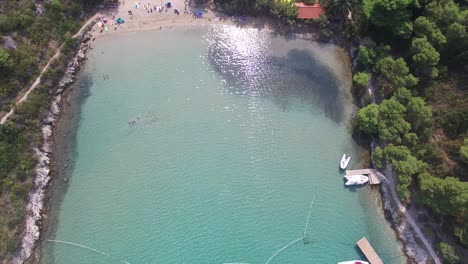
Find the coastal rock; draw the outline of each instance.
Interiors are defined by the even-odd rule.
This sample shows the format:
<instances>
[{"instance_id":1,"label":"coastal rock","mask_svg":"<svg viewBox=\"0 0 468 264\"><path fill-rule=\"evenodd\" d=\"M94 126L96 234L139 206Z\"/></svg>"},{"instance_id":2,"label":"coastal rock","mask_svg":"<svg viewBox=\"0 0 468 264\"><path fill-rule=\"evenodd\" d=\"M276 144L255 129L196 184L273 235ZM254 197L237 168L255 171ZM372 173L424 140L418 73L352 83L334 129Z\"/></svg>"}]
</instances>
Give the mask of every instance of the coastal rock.
<instances>
[{"instance_id":1,"label":"coastal rock","mask_svg":"<svg viewBox=\"0 0 468 264\"><path fill-rule=\"evenodd\" d=\"M65 88L58 88L55 93L55 95L59 95L63 93L64 89Z\"/></svg>"},{"instance_id":2,"label":"coastal rock","mask_svg":"<svg viewBox=\"0 0 468 264\"><path fill-rule=\"evenodd\" d=\"M49 137L52 135L52 126L50 125L46 125L42 127L42 130L44 137L48 138Z\"/></svg>"},{"instance_id":3,"label":"coastal rock","mask_svg":"<svg viewBox=\"0 0 468 264\"><path fill-rule=\"evenodd\" d=\"M80 61L82 61L86 59L86 56L83 50L81 50L79 51L77 56Z\"/></svg>"},{"instance_id":4,"label":"coastal rock","mask_svg":"<svg viewBox=\"0 0 468 264\"><path fill-rule=\"evenodd\" d=\"M88 33L87 35L86 33L82 41L84 43L85 43L89 42L92 38L92 35Z\"/></svg>"},{"instance_id":5,"label":"coastal rock","mask_svg":"<svg viewBox=\"0 0 468 264\"><path fill-rule=\"evenodd\" d=\"M55 100L52 104L51 108L51 112L52 114L57 116L58 115L60 114L60 108L57 102Z\"/></svg>"},{"instance_id":6,"label":"coastal rock","mask_svg":"<svg viewBox=\"0 0 468 264\"><path fill-rule=\"evenodd\" d=\"M47 141L42 147L42 149L44 152L50 154L48 153L52 153L50 145Z\"/></svg>"},{"instance_id":7,"label":"coastal rock","mask_svg":"<svg viewBox=\"0 0 468 264\"><path fill-rule=\"evenodd\" d=\"M39 3L35 3L35 11L36 15L41 15L45 12L45 8Z\"/></svg>"},{"instance_id":8,"label":"coastal rock","mask_svg":"<svg viewBox=\"0 0 468 264\"><path fill-rule=\"evenodd\" d=\"M53 125L53 124L55 121L55 116L51 113L49 112L48 116L44 119L43 118L42 124L45 125Z\"/></svg>"}]
</instances>

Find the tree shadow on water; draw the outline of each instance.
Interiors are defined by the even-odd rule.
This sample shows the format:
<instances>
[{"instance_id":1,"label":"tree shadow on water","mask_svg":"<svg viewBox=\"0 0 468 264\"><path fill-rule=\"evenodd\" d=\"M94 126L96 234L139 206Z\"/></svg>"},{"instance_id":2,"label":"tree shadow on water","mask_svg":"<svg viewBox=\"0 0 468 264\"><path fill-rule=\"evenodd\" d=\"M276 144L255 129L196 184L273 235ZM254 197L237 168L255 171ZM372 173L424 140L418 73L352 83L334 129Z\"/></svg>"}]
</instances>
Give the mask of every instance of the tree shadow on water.
<instances>
[{"instance_id":1,"label":"tree shadow on water","mask_svg":"<svg viewBox=\"0 0 468 264\"><path fill-rule=\"evenodd\" d=\"M333 70L314 57L308 50L302 50L294 49L287 53L287 57L276 57L274 60L280 69L272 85L277 84L276 89L272 89L273 100L284 106L288 106L290 98L300 99L305 104L315 108L320 108L327 117L338 123L342 121L344 116L344 108L339 91L340 84Z\"/></svg>"},{"instance_id":2,"label":"tree shadow on water","mask_svg":"<svg viewBox=\"0 0 468 264\"><path fill-rule=\"evenodd\" d=\"M314 52L304 49L294 49L288 52L286 56L263 55L259 56L240 56L229 49L223 49L222 45L216 46L209 56L210 62L217 73L221 75L226 81L226 89L233 94L242 94L258 96L269 98L283 110L288 111L292 109L294 102L300 101L312 110L320 109L328 118L338 123L344 119L344 108L339 88L341 84L333 70L318 59L314 57ZM252 70L249 64L254 65Z\"/></svg>"}]
</instances>

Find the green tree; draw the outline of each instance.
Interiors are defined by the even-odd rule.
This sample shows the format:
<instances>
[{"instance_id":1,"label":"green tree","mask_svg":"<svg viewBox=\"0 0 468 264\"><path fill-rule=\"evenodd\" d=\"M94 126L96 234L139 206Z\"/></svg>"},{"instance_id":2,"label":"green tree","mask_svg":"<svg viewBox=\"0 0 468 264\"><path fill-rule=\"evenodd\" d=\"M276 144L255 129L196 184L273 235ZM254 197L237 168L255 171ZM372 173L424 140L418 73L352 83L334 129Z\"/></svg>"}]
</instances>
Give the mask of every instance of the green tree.
<instances>
[{"instance_id":1,"label":"green tree","mask_svg":"<svg viewBox=\"0 0 468 264\"><path fill-rule=\"evenodd\" d=\"M464 141L463 145L460 148L459 152L461 160L465 163L468 164L468 138L465 138Z\"/></svg>"},{"instance_id":2,"label":"green tree","mask_svg":"<svg viewBox=\"0 0 468 264\"><path fill-rule=\"evenodd\" d=\"M421 97L411 97L408 102L407 107L408 112L407 116L408 121L411 122L414 131L417 131L423 128L430 126L432 119L432 108L426 105L425 100Z\"/></svg>"},{"instance_id":3,"label":"green tree","mask_svg":"<svg viewBox=\"0 0 468 264\"><path fill-rule=\"evenodd\" d=\"M412 98L412 94L410 90L409 90L405 88L401 87L397 89L397 90L394 94L394 96L401 104L406 105L409 103L410 98Z\"/></svg>"},{"instance_id":4,"label":"green tree","mask_svg":"<svg viewBox=\"0 0 468 264\"><path fill-rule=\"evenodd\" d=\"M443 258L444 262L444 264L455 264L459 263L459 257L452 246L444 242L442 242L439 244L439 248Z\"/></svg>"},{"instance_id":5,"label":"green tree","mask_svg":"<svg viewBox=\"0 0 468 264\"><path fill-rule=\"evenodd\" d=\"M358 72L353 76L353 80L355 84L362 88L366 88L367 87L369 82L371 78L371 76L369 73L363 72Z\"/></svg>"},{"instance_id":6,"label":"green tree","mask_svg":"<svg viewBox=\"0 0 468 264\"><path fill-rule=\"evenodd\" d=\"M379 115L378 134L380 139L394 143L400 144L402 141L402 137L410 131L411 126L404 118L407 109L393 97L385 100L379 105Z\"/></svg>"},{"instance_id":7,"label":"green tree","mask_svg":"<svg viewBox=\"0 0 468 264\"><path fill-rule=\"evenodd\" d=\"M447 177L442 179L434 177L427 173L423 173L419 175L420 198L423 203L437 213L445 215L458 216L467 212L468 208L468 182L462 182L458 179L453 177Z\"/></svg>"},{"instance_id":8,"label":"green tree","mask_svg":"<svg viewBox=\"0 0 468 264\"><path fill-rule=\"evenodd\" d=\"M6 123L8 124L0 126L0 180L12 169L15 167L18 162L18 148L20 144L21 140L20 133L17 127L11 123Z\"/></svg>"},{"instance_id":9,"label":"green tree","mask_svg":"<svg viewBox=\"0 0 468 264\"><path fill-rule=\"evenodd\" d=\"M416 158L417 157L412 156L410 150L405 146L397 146L390 144L385 147L384 151L384 155L385 159L391 163L398 177L397 190L398 195L402 199L408 199L410 195L409 188L412 182L412 176L418 174L422 172L427 168L427 164Z\"/></svg>"},{"instance_id":10,"label":"green tree","mask_svg":"<svg viewBox=\"0 0 468 264\"><path fill-rule=\"evenodd\" d=\"M464 221L466 222L462 222L459 226L458 224L454 229L454 233L455 235L464 246L468 246L468 222Z\"/></svg>"},{"instance_id":11,"label":"green tree","mask_svg":"<svg viewBox=\"0 0 468 264\"><path fill-rule=\"evenodd\" d=\"M382 90L385 92L385 90L389 90L390 94L395 89L399 87L413 87L418 83L418 79L411 74L407 65L403 58L394 59L388 56L381 59L377 62L375 67L375 71L378 75L379 84Z\"/></svg>"},{"instance_id":12,"label":"green tree","mask_svg":"<svg viewBox=\"0 0 468 264\"><path fill-rule=\"evenodd\" d=\"M405 38L409 38L413 30L413 26L410 19L411 17L411 12L410 7L413 1L411 0L364 0L364 12L371 23L378 27L387 29L395 35Z\"/></svg>"},{"instance_id":13,"label":"green tree","mask_svg":"<svg viewBox=\"0 0 468 264\"><path fill-rule=\"evenodd\" d=\"M440 0L438 1L432 1L427 5L426 10L427 17L433 21L436 22L438 26L442 29L446 29L452 23L460 21L461 17L459 6L452 0Z\"/></svg>"},{"instance_id":14,"label":"green tree","mask_svg":"<svg viewBox=\"0 0 468 264\"><path fill-rule=\"evenodd\" d=\"M465 37L466 35L466 27L461 24L457 22L454 23L450 25L449 25L446 32L447 38L450 42L456 41Z\"/></svg>"},{"instance_id":15,"label":"green tree","mask_svg":"<svg viewBox=\"0 0 468 264\"><path fill-rule=\"evenodd\" d=\"M439 75L436 66L440 59L440 55L435 49L428 41L426 37L421 38L414 38L412 42L411 51L413 55L412 58L416 68L416 73L422 77L429 78L435 78Z\"/></svg>"},{"instance_id":16,"label":"green tree","mask_svg":"<svg viewBox=\"0 0 468 264\"><path fill-rule=\"evenodd\" d=\"M375 51L372 47L368 47L364 45L360 45L359 47L357 59L358 63L361 68L364 68L373 67L375 63L376 56L376 52Z\"/></svg>"},{"instance_id":17,"label":"green tree","mask_svg":"<svg viewBox=\"0 0 468 264\"><path fill-rule=\"evenodd\" d=\"M359 67L365 69L372 69L377 61L381 58L388 56L390 50L390 46L381 44L377 45L371 38L365 37L362 42L362 43L359 47L357 59Z\"/></svg>"},{"instance_id":18,"label":"green tree","mask_svg":"<svg viewBox=\"0 0 468 264\"><path fill-rule=\"evenodd\" d=\"M10 71L13 65L13 62L7 50L2 47L0 47L0 71ZM1 76L1 72L0 74Z\"/></svg>"},{"instance_id":19,"label":"green tree","mask_svg":"<svg viewBox=\"0 0 468 264\"><path fill-rule=\"evenodd\" d=\"M350 12L353 12L354 9L360 5L360 2L356 0L326 0L325 3L325 8L327 16L334 19L339 20L345 20L347 19Z\"/></svg>"},{"instance_id":20,"label":"green tree","mask_svg":"<svg viewBox=\"0 0 468 264\"><path fill-rule=\"evenodd\" d=\"M431 21L427 18L423 16L419 16L414 22L414 31L416 36L419 37L427 37L427 38L431 43L432 44L439 47L446 43L447 41L446 37L443 35L441 31L434 22Z\"/></svg>"},{"instance_id":21,"label":"green tree","mask_svg":"<svg viewBox=\"0 0 468 264\"><path fill-rule=\"evenodd\" d=\"M374 149L374 150L372 154L372 159L374 162L376 167L379 168L379 169L384 167L385 163L384 154L383 149L378 146Z\"/></svg>"},{"instance_id":22,"label":"green tree","mask_svg":"<svg viewBox=\"0 0 468 264\"><path fill-rule=\"evenodd\" d=\"M404 135L403 142L405 146L411 147L411 148L416 146L418 142L419 138L418 138L417 134L413 133L408 133Z\"/></svg>"},{"instance_id":23,"label":"green tree","mask_svg":"<svg viewBox=\"0 0 468 264\"><path fill-rule=\"evenodd\" d=\"M378 124L379 106L375 104L370 104L365 107L359 110L358 118L359 120L359 126L360 130L368 134L373 134L378 132Z\"/></svg>"}]
</instances>

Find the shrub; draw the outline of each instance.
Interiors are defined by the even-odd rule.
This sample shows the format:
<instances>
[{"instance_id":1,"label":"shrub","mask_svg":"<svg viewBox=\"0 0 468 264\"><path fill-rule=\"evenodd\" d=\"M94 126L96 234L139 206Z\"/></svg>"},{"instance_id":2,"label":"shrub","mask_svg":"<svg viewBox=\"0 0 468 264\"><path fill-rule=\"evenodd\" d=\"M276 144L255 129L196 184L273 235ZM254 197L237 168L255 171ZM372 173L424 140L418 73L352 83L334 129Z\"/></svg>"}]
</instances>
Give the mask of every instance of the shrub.
<instances>
[{"instance_id":1,"label":"shrub","mask_svg":"<svg viewBox=\"0 0 468 264\"><path fill-rule=\"evenodd\" d=\"M453 246L450 245L444 242L442 242L439 244L439 248L442 254L443 260L445 264L455 264L459 263L459 257L456 253L453 247Z\"/></svg>"},{"instance_id":2,"label":"shrub","mask_svg":"<svg viewBox=\"0 0 468 264\"><path fill-rule=\"evenodd\" d=\"M460 152L459 150L460 156L460 157L463 162L468 164L468 138L465 138L464 141L463 145L460 148Z\"/></svg>"}]
</instances>

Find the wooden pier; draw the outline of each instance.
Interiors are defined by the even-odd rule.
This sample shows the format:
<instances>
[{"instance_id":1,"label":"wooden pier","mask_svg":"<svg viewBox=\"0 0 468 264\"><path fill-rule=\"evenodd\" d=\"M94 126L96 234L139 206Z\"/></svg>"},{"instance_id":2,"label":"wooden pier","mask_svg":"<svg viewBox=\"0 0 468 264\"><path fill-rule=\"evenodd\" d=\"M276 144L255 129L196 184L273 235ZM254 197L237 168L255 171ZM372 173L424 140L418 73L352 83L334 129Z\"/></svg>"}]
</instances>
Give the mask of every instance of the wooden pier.
<instances>
[{"instance_id":1,"label":"wooden pier","mask_svg":"<svg viewBox=\"0 0 468 264\"><path fill-rule=\"evenodd\" d=\"M364 236L363 238L358 241L357 244L357 245L366 257L369 260L370 264L383 264L383 262L372 247L369 242Z\"/></svg>"},{"instance_id":2,"label":"wooden pier","mask_svg":"<svg viewBox=\"0 0 468 264\"><path fill-rule=\"evenodd\" d=\"M358 170L346 170L346 174L347 176L358 175L367 175L369 178L369 184L373 185L380 184L383 180L387 180L388 181L386 177L375 169L360 169Z\"/></svg>"}]
</instances>

